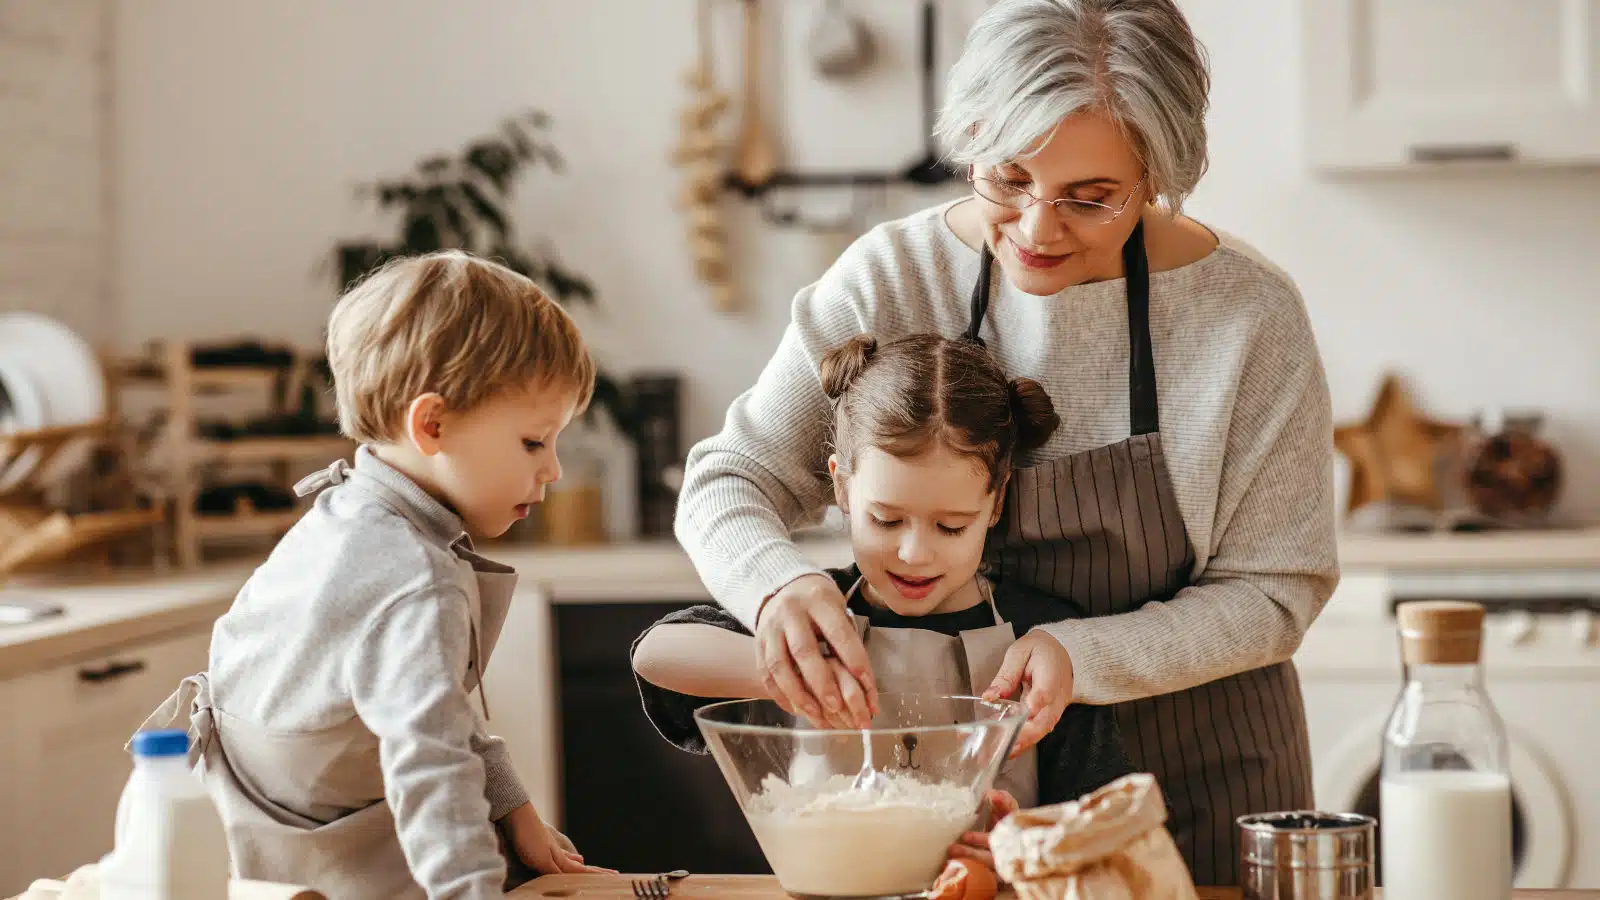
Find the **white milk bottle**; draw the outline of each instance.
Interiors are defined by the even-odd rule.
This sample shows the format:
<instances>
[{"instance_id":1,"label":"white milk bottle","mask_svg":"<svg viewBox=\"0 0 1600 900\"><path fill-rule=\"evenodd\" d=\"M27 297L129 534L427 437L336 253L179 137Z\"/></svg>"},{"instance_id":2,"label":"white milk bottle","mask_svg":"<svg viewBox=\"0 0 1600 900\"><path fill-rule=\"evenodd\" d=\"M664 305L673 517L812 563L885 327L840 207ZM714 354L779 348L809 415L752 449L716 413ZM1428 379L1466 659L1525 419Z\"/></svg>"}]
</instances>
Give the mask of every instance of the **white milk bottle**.
<instances>
[{"instance_id":1,"label":"white milk bottle","mask_svg":"<svg viewBox=\"0 0 1600 900\"><path fill-rule=\"evenodd\" d=\"M132 740L134 769L119 800L114 851L103 860L100 869L102 900L226 900L229 891L230 861L223 824L201 780L191 770L187 760L189 736L182 730L139 731Z\"/></svg>"},{"instance_id":2,"label":"white milk bottle","mask_svg":"<svg viewBox=\"0 0 1600 900\"><path fill-rule=\"evenodd\" d=\"M1482 605L1429 600L1401 604L1398 609L1406 681L1385 730L1380 787L1381 879L1386 896L1411 900L1508 900L1512 893L1512 801L1506 730L1484 688L1479 662L1484 615Z\"/></svg>"}]
</instances>

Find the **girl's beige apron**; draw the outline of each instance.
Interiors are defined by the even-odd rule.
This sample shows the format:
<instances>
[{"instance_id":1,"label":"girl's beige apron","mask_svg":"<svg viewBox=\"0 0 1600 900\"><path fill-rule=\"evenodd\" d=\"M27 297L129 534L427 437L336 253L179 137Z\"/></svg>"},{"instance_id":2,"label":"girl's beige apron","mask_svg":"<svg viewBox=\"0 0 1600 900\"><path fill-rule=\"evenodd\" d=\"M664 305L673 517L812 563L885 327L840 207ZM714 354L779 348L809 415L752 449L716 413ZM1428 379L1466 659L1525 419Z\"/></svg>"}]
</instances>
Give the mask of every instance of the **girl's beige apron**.
<instances>
[{"instance_id":1,"label":"girl's beige apron","mask_svg":"<svg viewBox=\"0 0 1600 900\"><path fill-rule=\"evenodd\" d=\"M1000 670L1006 651L1017 638L1012 625L1004 620L994 602L989 581L979 577L979 585L995 619L996 625L963 631L953 636L922 628L871 628L864 617L851 615L865 646L876 682L880 692L957 696L974 696L986 689ZM1032 748L1003 763L993 787L1009 791L1025 809L1037 804L1038 796L1036 754ZM942 747L903 747L905 761L915 766L919 750L924 757L941 752ZM846 597L860 590L863 581L859 578Z\"/></svg>"},{"instance_id":2,"label":"girl's beige apron","mask_svg":"<svg viewBox=\"0 0 1600 900\"><path fill-rule=\"evenodd\" d=\"M378 739L357 717L324 730L290 732L261 729L214 706L206 673L190 676L147 720L141 729L172 727L187 714L191 746L190 759L205 782L226 827L235 876L304 885L341 900L403 900L425 896L411 876L384 793ZM469 590L473 643L463 687L469 692L478 687L507 616L517 578L515 570L477 555L465 534L450 546L475 590ZM341 479L332 466L297 485L298 493L309 493Z\"/></svg>"},{"instance_id":3,"label":"girl's beige apron","mask_svg":"<svg viewBox=\"0 0 1600 900\"><path fill-rule=\"evenodd\" d=\"M1158 428L1157 390L1148 315L1149 276L1141 224L1136 226L1124 248L1130 346L1130 436L1127 440L1015 471L1008 484L1003 517L989 537L986 558L996 579L1016 582L1078 602L1092 616L1116 615L1170 599L1189 583L1195 559L1171 484ZM1298 677L1291 662L1284 662L1177 692L1117 705L1118 723L1135 767L1156 775L1170 809L1169 827L1198 885L1237 884L1238 844L1237 816L1250 813L1308 808L1312 803L1310 754ZM972 317L966 337L977 342L987 308L992 259L986 247L972 298Z\"/></svg>"}]
</instances>

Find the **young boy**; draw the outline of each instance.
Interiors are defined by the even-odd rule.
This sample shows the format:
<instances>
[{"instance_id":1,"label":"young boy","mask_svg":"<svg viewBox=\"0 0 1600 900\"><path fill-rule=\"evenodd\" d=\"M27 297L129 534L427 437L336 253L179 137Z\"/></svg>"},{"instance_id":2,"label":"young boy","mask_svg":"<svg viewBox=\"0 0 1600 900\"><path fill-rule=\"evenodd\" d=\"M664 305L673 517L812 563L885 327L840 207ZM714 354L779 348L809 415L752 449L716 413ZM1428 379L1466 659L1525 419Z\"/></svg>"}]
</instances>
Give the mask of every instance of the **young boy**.
<instances>
[{"instance_id":1,"label":"young boy","mask_svg":"<svg viewBox=\"0 0 1600 900\"><path fill-rule=\"evenodd\" d=\"M147 726L189 715L193 757L224 819L236 877L302 884L341 899L498 898L518 862L542 872L592 872L567 839L543 823L512 767L505 745L486 731L487 702L472 699L506 616L516 573L473 552L472 538L501 536L561 475L556 438L591 397L595 368L572 320L529 280L501 266L456 251L393 261L349 291L331 314L327 345L342 431L361 444L352 467L342 460L296 485L298 494L318 492L314 505L258 567L214 629L208 671L187 679Z\"/></svg>"}]
</instances>

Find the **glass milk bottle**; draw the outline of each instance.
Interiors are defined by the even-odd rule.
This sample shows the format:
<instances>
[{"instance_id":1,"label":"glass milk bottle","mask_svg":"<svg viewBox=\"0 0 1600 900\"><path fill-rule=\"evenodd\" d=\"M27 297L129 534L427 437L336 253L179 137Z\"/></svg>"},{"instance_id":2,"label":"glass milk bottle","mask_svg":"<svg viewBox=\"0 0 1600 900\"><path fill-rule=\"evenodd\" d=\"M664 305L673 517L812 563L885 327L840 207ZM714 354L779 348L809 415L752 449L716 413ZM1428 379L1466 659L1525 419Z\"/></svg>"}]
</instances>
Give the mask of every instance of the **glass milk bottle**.
<instances>
[{"instance_id":1,"label":"glass milk bottle","mask_svg":"<svg viewBox=\"0 0 1600 900\"><path fill-rule=\"evenodd\" d=\"M1406 900L1508 900L1512 887L1512 812L1508 744L1505 728L1484 688L1480 665L1484 607L1470 603L1430 601L1401 604L1398 608L1405 682L1385 730L1380 786L1382 879L1385 895Z\"/></svg>"}]
</instances>

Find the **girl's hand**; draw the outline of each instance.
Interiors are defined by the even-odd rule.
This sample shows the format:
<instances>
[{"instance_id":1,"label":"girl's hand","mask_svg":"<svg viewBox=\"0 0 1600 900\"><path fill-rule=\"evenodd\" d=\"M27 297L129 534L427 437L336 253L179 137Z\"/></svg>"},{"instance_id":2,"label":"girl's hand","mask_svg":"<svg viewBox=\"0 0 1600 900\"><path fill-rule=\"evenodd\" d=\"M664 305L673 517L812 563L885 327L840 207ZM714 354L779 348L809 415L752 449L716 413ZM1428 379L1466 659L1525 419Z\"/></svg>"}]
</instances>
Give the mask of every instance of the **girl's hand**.
<instances>
[{"instance_id":1,"label":"girl's hand","mask_svg":"<svg viewBox=\"0 0 1600 900\"><path fill-rule=\"evenodd\" d=\"M963 834L959 843L952 845L948 855L953 859L969 859L983 864L991 870L996 869L989 841L989 831L970 831ZM1008 792L1001 790L991 790L984 796L989 811L988 824L990 829L998 822L1019 809L1018 801Z\"/></svg>"},{"instance_id":2,"label":"girl's hand","mask_svg":"<svg viewBox=\"0 0 1600 900\"><path fill-rule=\"evenodd\" d=\"M1073 695L1074 683L1072 660L1064 647L1046 632L1035 628L1011 645L994 680L982 696L986 700L1008 699L1025 687L1021 700L1029 716L1020 730L1011 754L1011 759L1032 747L1056 726Z\"/></svg>"}]
</instances>

